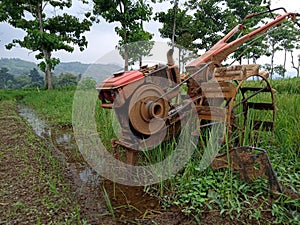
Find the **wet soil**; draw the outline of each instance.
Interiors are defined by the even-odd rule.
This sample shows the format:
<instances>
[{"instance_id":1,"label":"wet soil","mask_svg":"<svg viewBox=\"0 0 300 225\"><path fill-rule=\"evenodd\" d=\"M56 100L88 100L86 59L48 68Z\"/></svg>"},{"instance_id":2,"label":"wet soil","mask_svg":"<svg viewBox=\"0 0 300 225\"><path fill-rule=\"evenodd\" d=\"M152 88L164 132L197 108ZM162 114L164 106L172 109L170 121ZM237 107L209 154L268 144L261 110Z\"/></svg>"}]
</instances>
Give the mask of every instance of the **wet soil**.
<instances>
[{"instance_id":1,"label":"wet soil","mask_svg":"<svg viewBox=\"0 0 300 225\"><path fill-rule=\"evenodd\" d=\"M0 224L31 224L42 223L46 224L53 223L59 223L65 221L76 221L73 217L76 213L77 200L73 196L69 180L63 176L68 173L66 167L60 165L56 158L52 157L54 151L38 138L34 134L25 122L18 116L15 104L8 102L0 102L0 198Z\"/></svg>"},{"instance_id":2,"label":"wet soil","mask_svg":"<svg viewBox=\"0 0 300 225\"><path fill-rule=\"evenodd\" d=\"M166 211L162 210L157 199L144 192L143 187L135 187L120 185L104 179L86 164L76 148L71 128L52 128L35 114L33 110L25 106L17 107L15 103L9 102L0 102L0 212L0 224L33 224L38 223L47 224L51 223L74 224L146 224L196 224L180 212L180 208L173 208Z\"/></svg>"},{"instance_id":3,"label":"wet soil","mask_svg":"<svg viewBox=\"0 0 300 225\"><path fill-rule=\"evenodd\" d=\"M71 127L55 128L50 126L31 109L25 106L17 107L14 102L0 102L0 224L102 224L106 225L117 224L141 224L145 225L160 224L166 225L187 224L197 224L194 218L190 218L183 214L180 208L174 207L163 210L158 199L145 192L143 187L134 187L117 184L103 178L87 165L77 149ZM256 224L257 220L252 221L244 214L235 220L226 215L222 216L218 210L204 210L198 218L201 224L241 224L241 220L247 224ZM272 215L269 209L264 212L262 221L272 221ZM264 202L257 202L258 205L253 207L259 207ZM273 205L270 200L269 205Z\"/></svg>"}]
</instances>

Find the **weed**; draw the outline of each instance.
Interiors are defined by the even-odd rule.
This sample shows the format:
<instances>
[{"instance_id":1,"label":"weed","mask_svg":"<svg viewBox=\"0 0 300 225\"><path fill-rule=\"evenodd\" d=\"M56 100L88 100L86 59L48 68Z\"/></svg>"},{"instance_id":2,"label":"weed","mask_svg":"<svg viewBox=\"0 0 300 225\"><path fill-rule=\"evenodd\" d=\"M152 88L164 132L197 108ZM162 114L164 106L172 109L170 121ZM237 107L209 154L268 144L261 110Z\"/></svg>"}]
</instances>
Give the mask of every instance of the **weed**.
<instances>
[{"instance_id":1,"label":"weed","mask_svg":"<svg viewBox=\"0 0 300 225\"><path fill-rule=\"evenodd\" d=\"M108 194L104 186L103 185L103 190L104 196L106 203L108 209L112 217L113 221L116 221L116 218L114 213L114 209L112 205Z\"/></svg>"}]
</instances>

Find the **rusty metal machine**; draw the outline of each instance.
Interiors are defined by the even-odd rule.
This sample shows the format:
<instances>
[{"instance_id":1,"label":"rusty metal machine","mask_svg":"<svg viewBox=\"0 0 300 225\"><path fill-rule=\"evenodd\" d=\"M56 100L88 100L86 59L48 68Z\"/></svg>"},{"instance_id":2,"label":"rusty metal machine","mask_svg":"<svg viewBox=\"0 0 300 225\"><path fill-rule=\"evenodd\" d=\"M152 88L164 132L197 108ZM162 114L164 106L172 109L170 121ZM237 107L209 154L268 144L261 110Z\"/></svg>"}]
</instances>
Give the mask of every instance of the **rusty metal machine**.
<instances>
[{"instance_id":1,"label":"rusty metal machine","mask_svg":"<svg viewBox=\"0 0 300 225\"><path fill-rule=\"evenodd\" d=\"M270 29L278 26L288 18L296 22L296 18L299 14L285 12L266 24L247 34L238 36L237 33L243 30L243 25L239 24L206 52L186 66L186 75L181 75L177 66L170 62L166 65L160 64L152 66L145 66L139 69L117 73L102 82L97 89L103 108L114 109L122 129L118 140L111 140L114 150L119 146L126 150L128 164L134 164L137 151L145 147L150 147L171 137L176 135L182 126L179 122L185 114L181 111L187 110L189 104L193 104L200 122L199 129L210 124L221 122L226 123L227 136L233 136L237 133L243 133L248 125L251 130L259 130L272 131L274 127L276 109L274 99L274 92L268 80L268 72L260 70L259 65L255 64L222 66L222 62L241 45L265 33ZM260 78L259 86L249 86L247 81L253 78ZM181 94L181 88L184 84L188 87L186 94ZM258 112L254 118L248 116L250 111ZM222 167L220 160L214 164L217 169ZM262 13L247 15L247 19ZM237 139L234 144L240 146ZM266 11L272 12L283 8Z\"/></svg>"}]
</instances>

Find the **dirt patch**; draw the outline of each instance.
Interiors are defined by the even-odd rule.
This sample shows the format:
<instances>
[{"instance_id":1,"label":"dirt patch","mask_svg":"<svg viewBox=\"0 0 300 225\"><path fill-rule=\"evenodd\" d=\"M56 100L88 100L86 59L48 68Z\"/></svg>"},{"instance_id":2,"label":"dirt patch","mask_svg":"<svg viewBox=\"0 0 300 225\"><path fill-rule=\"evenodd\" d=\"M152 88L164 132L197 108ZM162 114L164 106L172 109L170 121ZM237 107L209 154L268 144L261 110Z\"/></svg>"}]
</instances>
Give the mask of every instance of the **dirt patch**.
<instances>
[{"instance_id":1,"label":"dirt patch","mask_svg":"<svg viewBox=\"0 0 300 225\"><path fill-rule=\"evenodd\" d=\"M59 159L56 156L55 150L48 145L35 135L30 128L17 113L15 103L9 102L0 102L0 185L1 189L0 194L0 203L1 207L0 214L0 224L31 224L42 223L46 224L53 223L71 223L69 224L89 222L93 223L96 217L94 212L101 213L101 208L98 208L95 202L96 198L92 198L92 193L85 195L88 190L83 186L80 190L71 179L73 177L70 169Z\"/></svg>"},{"instance_id":2,"label":"dirt patch","mask_svg":"<svg viewBox=\"0 0 300 225\"><path fill-rule=\"evenodd\" d=\"M166 212L162 211L157 199L146 194L141 187L133 187L115 184L103 179L99 182L93 183L83 180L77 169L82 166L81 162L69 162L66 155L46 141L38 137L24 120L18 114L15 102L0 101L0 189L0 224L34 224L38 223L45 224L103 224L107 225L112 224L185 224L180 221L187 221L186 217L177 209L173 209ZM104 188L109 198L105 199ZM108 208L111 203L112 211Z\"/></svg>"}]
</instances>

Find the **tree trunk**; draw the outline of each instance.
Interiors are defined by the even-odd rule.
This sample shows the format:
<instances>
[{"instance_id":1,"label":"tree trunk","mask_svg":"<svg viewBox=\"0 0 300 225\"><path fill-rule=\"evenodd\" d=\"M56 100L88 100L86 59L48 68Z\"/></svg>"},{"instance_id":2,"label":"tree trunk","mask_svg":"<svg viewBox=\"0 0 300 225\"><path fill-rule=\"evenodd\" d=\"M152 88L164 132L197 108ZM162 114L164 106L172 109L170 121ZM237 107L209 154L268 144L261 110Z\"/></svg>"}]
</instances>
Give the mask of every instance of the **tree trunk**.
<instances>
[{"instance_id":1,"label":"tree trunk","mask_svg":"<svg viewBox=\"0 0 300 225\"><path fill-rule=\"evenodd\" d=\"M139 58L139 66L141 69L142 65L142 55L140 55Z\"/></svg>"},{"instance_id":2,"label":"tree trunk","mask_svg":"<svg viewBox=\"0 0 300 225\"><path fill-rule=\"evenodd\" d=\"M272 48L271 59L271 63L270 65L271 69L270 74L270 78L272 81L274 70L274 60L275 50L275 46L273 42L272 44Z\"/></svg>"},{"instance_id":3,"label":"tree trunk","mask_svg":"<svg viewBox=\"0 0 300 225\"><path fill-rule=\"evenodd\" d=\"M50 63L48 63L51 57L51 53L48 52L44 50L44 56L46 64L45 73L45 80L47 89L49 90L53 89L52 78L51 69L51 65L48 64Z\"/></svg>"},{"instance_id":4,"label":"tree trunk","mask_svg":"<svg viewBox=\"0 0 300 225\"><path fill-rule=\"evenodd\" d=\"M174 15L173 25L172 36L172 50L174 50L175 43L175 39L176 25L176 16L178 3L176 2L179 0L175 0L174 3L173 11Z\"/></svg>"},{"instance_id":5,"label":"tree trunk","mask_svg":"<svg viewBox=\"0 0 300 225\"><path fill-rule=\"evenodd\" d=\"M282 75L284 79L285 77L286 66L287 56L287 49L285 49L284 52L284 61L283 66L284 70Z\"/></svg>"},{"instance_id":6,"label":"tree trunk","mask_svg":"<svg viewBox=\"0 0 300 225\"><path fill-rule=\"evenodd\" d=\"M45 71L45 82L47 89L53 89L51 73L51 65L49 65L49 64L51 57L51 52L49 52L42 46L41 46L44 58L45 64L46 64ZM38 2L38 16L39 28L40 32L44 33L43 21L42 18L43 8L42 4L39 4Z\"/></svg>"},{"instance_id":7,"label":"tree trunk","mask_svg":"<svg viewBox=\"0 0 300 225\"><path fill-rule=\"evenodd\" d=\"M124 64L125 62L124 67L124 71L128 71L128 67L130 66L128 66L129 62L128 64L129 60L128 55L128 46L126 43L124 46L124 62L125 60Z\"/></svg>"},{"instance_id":8,"label":"tree trunk","mask_svg":"<svg viewBox=\"0 0 300 225\"><path fill-rule=\"evenodd\" d=\"M299 77L300 63L300 56L297 57L299 57L298 60L297 74L297 77Z\"/></svg>"},{"instance_id":9,"label":"tree trunk","mask_svg":"<svg viewBox=\"0 0 300 225\"><path fill-rule=\"evenodd\" d=\"M295 69L297 73L297 77L299 77L300 67L300 55L298 55L298 65L296 66L294 62L293 51L290 51L291 55L291 59L292 67L293 68Z\"/></svg>"}]
</instances>

